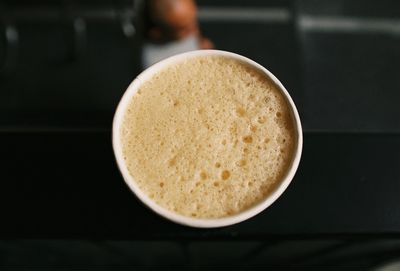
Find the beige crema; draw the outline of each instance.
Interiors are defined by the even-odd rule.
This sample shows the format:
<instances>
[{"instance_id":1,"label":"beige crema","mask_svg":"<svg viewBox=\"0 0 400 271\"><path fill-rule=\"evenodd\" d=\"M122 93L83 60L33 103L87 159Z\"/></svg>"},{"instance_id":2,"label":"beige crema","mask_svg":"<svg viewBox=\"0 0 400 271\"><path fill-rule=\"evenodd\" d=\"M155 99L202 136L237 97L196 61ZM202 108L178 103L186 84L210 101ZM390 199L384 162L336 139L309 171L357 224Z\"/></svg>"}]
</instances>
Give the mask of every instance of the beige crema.
<instances>
[{"instance_id":1,"label":"beige crema","mask_svg":"<svg viewBox=\"0 0 400 271\"><path fill-rule=\"evenodd\" d=\"M129 171L141 190L158 204L176 213L195 218L220 218L239 213L254 205L266 197L279 184L292 162L295 140L294 122L287 102L275 84L263 74L246 64L236 60L220 56L202 56L190 58L168 66L143 83L132 99L125 113L121 133L124 158Z\"/></svg>"}]
</instances>

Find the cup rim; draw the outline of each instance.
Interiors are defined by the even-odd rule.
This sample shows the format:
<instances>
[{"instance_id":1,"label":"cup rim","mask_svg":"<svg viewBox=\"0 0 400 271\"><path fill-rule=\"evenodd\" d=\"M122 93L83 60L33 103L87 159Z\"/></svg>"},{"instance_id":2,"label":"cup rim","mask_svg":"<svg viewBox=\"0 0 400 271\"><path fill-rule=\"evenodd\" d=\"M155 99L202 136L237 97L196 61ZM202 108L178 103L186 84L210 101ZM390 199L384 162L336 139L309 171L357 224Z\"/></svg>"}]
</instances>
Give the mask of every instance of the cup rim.
<instances>
[{"instance_id":1,"label":"cup rim","mask_svg":"<svg viewBox=\"0 0 400 271\"><path fill-rule=\"evenodd\" d=\"M227 226L239 223L248 219L260 213L274 203L284 192L291 182L296 172L299 165L302 152L303 142L302 126L297 109L291 97L288 92L279 80L267 69L253 60L238 54L226 51L218 50L196 50L175 55L161 61L151 66L138 75L130 84L119 102L113 119L112 130L112 144L115 157L118 167L126 184L137 198L146 206L159 215L178 224L199 228L214 228ZM256 69L268 77L275 84L286 100L290 108L293 121L295 125L297 139L292 162L285 175L278 186L267 196L257 204L239 213L226 217L209 219L188 217L171 211L159 205L145 194L139 187L134 179L130 174L124 160L122 150L120 132L120 128L127 107L141 85L159 71L170 65L189 58L197 57L200 56L222 56L235 59L245 63Z\"/></svg>"}]
</instances>

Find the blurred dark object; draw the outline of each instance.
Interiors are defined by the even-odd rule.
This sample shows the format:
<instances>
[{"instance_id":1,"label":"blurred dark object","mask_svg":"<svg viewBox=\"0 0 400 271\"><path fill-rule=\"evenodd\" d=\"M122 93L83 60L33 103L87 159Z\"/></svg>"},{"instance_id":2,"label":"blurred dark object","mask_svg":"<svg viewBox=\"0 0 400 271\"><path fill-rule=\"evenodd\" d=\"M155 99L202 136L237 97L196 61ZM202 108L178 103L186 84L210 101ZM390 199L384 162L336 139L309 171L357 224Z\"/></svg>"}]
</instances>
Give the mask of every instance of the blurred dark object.
<instances>
[{"instance_id":1,"label":"blurred dark object","mask_svg":"<svg viewBox=\"0 0 400 271\"><path fill-rule=\"evenodd\" d=\"M400 2L391 0L377 1L370 1L353 0L349 1L307 0L298 3L299 21L301 32L300 38L303 58L302 67L304 87L304 117L308 128L312 130L366 132L400 132L400 124L397 120L400 116L400 107L396 104L400 97L400 80L397 65L400 61Z\"/></svg>"},{"instance_id":2,"label":"blurred dark object","mask_svg":"<svg viewBox=\"0 0 400 271\"><path fill-rule=\"evenodd\" d=\"M116 104L126 88L140 70L139 62L140 56L139 45L134 34L135 4L131 1L121 1L78 4L73 1L40 2L34 5L27 2L12 1L1 5L0 34L0 129L88 129L109 127Z\"/></svg>"},{"instance_id":3,"label":"blurred dark object","mask_svg":"<svg viewBox=\"0 0 400 271\"><path fill-rule=\"evenodd\" d=\"M145 16L146 38L153 42L160 43L183 39L191 35L200 35L200 31L197 20L197 7L193 0L151 0L144 3L147 3L145 10L146 14ZM200 46L201 49L211 49L212 47L210 43L208 46Z\"/></svg>"},{"instance_id":4,"label":"blurred dark object","mask_svg":"<svg viewBox=\"0 0 400 271\"><path fill-rule=\"evenodd\" d=\"M252 58L272 71L289 90L300 110L305 129L315 131L400 132L400 126L396 120L400 117L400 110L396 103L400 95L397 90L400 85L396 67L399 60L400 6L399 1L335 1L321 0L286 1L199 0L198 15L201 29L215 43L217 48L236 52ZM0 7L0 113L0 127L23 129L50 128L108 128L116 105L125 88L141 70L144 37L152 27L142 12L144 1L36 1L19 1L2 1Z\"/></svg>"},{"instance_id":5,"label":"blurred dark object","mask_svg":"<svg viewBox=\"0 0 400 271\"><path fill-rule=\"evenodd\" d=\"M170 56L188 51L202 49L212 49L214 46L212 42L201 34L197 18L197 7L194 0L150 0L144 2L144 14L143 18L144 38L142 45L142 67L146 68L155 63Z\"/></svg>"}]
</instances>

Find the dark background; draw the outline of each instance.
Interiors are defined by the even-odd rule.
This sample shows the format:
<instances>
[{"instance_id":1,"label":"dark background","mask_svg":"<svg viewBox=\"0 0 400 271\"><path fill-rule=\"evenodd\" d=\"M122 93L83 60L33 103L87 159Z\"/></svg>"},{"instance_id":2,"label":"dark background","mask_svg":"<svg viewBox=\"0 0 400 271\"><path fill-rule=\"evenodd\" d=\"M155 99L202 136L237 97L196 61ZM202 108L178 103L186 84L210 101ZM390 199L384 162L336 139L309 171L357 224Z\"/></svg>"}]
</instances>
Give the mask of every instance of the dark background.
<instances>
[{"instance_id":1,"label":"dark background","mask_svg":"<svg viewBox=\"0 0 400 271\"><path fill-rule=\"evenodd\" d=\"M19 1L0 1L0 240L0 270L100 270L202 268L219 268L223 265L232 269L317 270L373 270L376 266L400 258L400 105L400 1L391 0L272 0L199 0L199 19L203 33L214 41L217 48L242 54L262 64L279 78L293 97L300 112L304 130L304 148L302 161L292 185L273 206L255 218L235 226L211 230L198 230L179 226L159 218L139 204L124 184L115 165L111 147L111 123L116 105L126 88L139 72L140 40L137 34L140 28L135 1Z\"/></svg>"}]
</instances>

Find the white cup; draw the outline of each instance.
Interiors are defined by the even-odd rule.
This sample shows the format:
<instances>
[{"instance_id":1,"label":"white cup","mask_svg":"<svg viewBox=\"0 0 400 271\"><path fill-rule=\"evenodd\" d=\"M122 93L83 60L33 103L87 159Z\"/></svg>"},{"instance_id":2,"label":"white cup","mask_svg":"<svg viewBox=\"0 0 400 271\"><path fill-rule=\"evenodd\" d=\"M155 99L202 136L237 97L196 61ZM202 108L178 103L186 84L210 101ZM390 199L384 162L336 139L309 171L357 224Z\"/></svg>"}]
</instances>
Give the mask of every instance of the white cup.
<instances>
[{"instance_id":1,"label":"white cup","mask_svg":"<svg viewBox=\"0 0 400 271\"><path fill-rule=\"evenodd\" d=\"M183 225L201 228L210 228L227 226L241 222L250 218L258 214L270 206L286 189L292 180L298 167L301 157L303 141L302 128L298 112L294 103L288 92L277 78L265 68L259 64L243 56L229 52L217 50L197 50L173 56L155 64L144 71L130 84L117 107L113 122L112 140L114 152L118 166L126 183L136 196L147 206L155 212L163 217L175 222ZM285 175L276 189L260 202L254 206L239 213L226 217L210 219L187 217L171 211L159 205L144 193L139 187L129 172L123 157L120 129L127 106L142 84L152 77L156 73L165 68L186 59L198 56L222 56L238 60L245 63L258 70L268 78L273 81L286 99L290 110L295 129L296 139L295 144L295 149L292 161Z\"/></svg>"}]
</instances>

